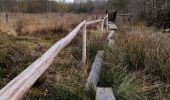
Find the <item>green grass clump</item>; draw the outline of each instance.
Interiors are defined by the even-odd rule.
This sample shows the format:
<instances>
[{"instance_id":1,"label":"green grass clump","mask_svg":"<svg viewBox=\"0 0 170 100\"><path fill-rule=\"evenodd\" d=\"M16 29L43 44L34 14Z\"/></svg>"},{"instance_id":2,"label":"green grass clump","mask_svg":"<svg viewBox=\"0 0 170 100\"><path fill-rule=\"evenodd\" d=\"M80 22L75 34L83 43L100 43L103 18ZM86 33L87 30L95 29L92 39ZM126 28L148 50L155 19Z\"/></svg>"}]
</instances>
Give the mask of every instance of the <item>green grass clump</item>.
<instances>
[{"instance_id":1,"label":"green grass clump","mask_svg":"<svg viewBox=\"0 0 170 100\"><path fill-rule=\"evenodd\" d=\"M38 88L34 87L25 98L25 100L73 100L74 97L74 100L83 100L83 97L79 96L79 95L74 93L71 91L70 90L70 89L59 85L47 82L45 83L41 86L40 87L42 88Z\"/></svg>"},{"instance_id":2,"label":"green grass clump","mask_svg":"<svg viewBox=\"0 0 170 100\"><path fill-rule=\"evenodd\" d=\"M145 70L146 73L151 73L156 76L158 76L163 79L168 80L169 80L170 76L168 72L170 71L170 66L169 68L170 62L170 51L168 39L163 36L158 35L154 34L137 34L129 33L131 34L125 33L127 34L116 34L114 38L116 43L116 47L113 47L113 49L111 49L112 55L109 57L114 59L112 59L116 65L121 63L124 66L128 66L127 68L130 70L136 71L139 70ZM114 57L111 57L112 56Z\"/></svg>"},{"instance_id":3,"label":"green grass clump","mask_svg":"<svg viewBox=\"0 0 170 100\"><path fill-rule=\"evenodd\" d=\"M39 57L49 48L50 44L50 43L45 40L43 40L36 38L27 36L21 37L23 36L1 36L0 39L1 39L0 44L0 78L1 76L0 83L0 88L1 88L5 85L11 80L19 74L24 70Z\"/></svg>"},{"instance_id":4,"label":"green grass clump","mask_svg":"<svg viewBox=\"0 0 170 100\"><path fill-rule=\"evenodd\" d=\"M113 66L107 67L109 66L103 66L102 70L101 71L100 77L100 81L98 85L100 86L107 87L112 87L115 95L118 100L125 100L129 99L132 100L139 100L143 98L144 98L144 93L142 85L142 80L140 79L141 77L139 73L132 72L130 74L125 67L124 69L122 66Z\"/></svg>"},{"instance_id":5,"label":"green grass clump","mask_svg":"<svg viewBox=\"0 0 170 100\"><path fill-rule=\"evenodd\" d=\"M113 87L114 92L117 98L117 99L124 100L128 99L132 100L151 99L157 100L168 99L168 95L170 91L169 83L170 81L170 73L169 75L170 67L170 59L169 36L160 35L151 33L142 34L134 33L120 33L118 32L114 34L113 38L115 42L114 46L111 48L105 47L105 55L103 69L101 72L99 86L109 87L107 86Z\"/></svg>"}]
</instances>

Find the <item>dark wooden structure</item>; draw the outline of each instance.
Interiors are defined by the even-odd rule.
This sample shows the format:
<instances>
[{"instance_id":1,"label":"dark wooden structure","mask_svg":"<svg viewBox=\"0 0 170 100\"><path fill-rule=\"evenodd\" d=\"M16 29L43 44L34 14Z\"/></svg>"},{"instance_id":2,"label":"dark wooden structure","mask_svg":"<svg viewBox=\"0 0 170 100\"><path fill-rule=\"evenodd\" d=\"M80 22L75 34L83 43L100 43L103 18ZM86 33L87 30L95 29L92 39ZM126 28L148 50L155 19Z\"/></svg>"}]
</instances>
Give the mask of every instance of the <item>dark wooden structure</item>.
<instances>
[{"instance_id":1,"label":"dark wooden structure","mask_svg":"<svg viewBox=\"0 0 170 100\"><path fill-rule=\"evenodd\" d=\"M113 22L114 23L116 19L117 11L118 10L114 10L116 11L108 12L108 20L109 22Z\"/></svg>"}]
</instances>

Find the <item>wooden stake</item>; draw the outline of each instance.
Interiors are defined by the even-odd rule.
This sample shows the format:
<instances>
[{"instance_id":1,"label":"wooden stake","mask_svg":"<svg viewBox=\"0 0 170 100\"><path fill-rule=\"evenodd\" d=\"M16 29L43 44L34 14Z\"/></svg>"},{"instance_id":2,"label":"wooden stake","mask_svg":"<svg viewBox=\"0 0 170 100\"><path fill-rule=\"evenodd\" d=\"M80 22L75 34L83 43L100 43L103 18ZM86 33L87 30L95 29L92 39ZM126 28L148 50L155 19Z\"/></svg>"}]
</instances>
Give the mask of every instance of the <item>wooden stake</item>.
<instances>
[{"instance_id":1,"label":"wooden stake","mask_svg":"<svg viewBox=\"0 0 170 100\"><path fill-rule=\"evenodd\" d=\"M102 18L102 19L101 23L102 21L101 26L101 30L103 34L104 30L104 18Z\"/></svg>"},{"instance_id":2,"label":"wooden stake","mask_svg":"<svg viewBox=\"0 0 170 100\"><path fill-rule=\"evenodd\" d=\"M83 28L83 44L82 57L82 63L84 67L86 63L86 57L87 59L86 53L86 49L87 43L86 45L87 32L87 25L85 24Z\"/></svg>"}]
</instances>

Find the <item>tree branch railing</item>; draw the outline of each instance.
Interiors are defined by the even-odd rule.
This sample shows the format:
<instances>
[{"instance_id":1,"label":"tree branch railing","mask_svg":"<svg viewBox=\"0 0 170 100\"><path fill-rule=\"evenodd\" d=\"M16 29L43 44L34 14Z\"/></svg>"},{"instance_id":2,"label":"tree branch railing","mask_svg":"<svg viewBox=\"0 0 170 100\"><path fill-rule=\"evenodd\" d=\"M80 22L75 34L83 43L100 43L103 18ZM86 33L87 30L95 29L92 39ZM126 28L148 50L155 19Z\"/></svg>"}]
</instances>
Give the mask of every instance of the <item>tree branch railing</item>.
<instances>
[{"instance_id":1,"label":"tree branch railing","mask_svg":"<svg viewBox=\"0 0 170 100\"><path fill-rule=\"evenodd\" d=\"M86 41L87 33L87 25L90 25L95 23L102 22L101 25L101 29L103 33L104 26L104 22L105 18L107 21L108 17L107 19L108 16L107 16L102 19L100 19L93 21L86 22L85 20L79 24L76 28L65 37L57 42L49 49L39 58L35 61L22 72L5 86L5 87L0 90L0 100L18 100L22 99L22 98L28 91L38 79L47 69L53 62L55 58L60 52L63 49L74 39L79 31L83 28L83 44L82 57L82 61L83 67L86 63L86 46L87 39ZM107 24L106 25L107 27Z\"/></svg>"}]
</instances>

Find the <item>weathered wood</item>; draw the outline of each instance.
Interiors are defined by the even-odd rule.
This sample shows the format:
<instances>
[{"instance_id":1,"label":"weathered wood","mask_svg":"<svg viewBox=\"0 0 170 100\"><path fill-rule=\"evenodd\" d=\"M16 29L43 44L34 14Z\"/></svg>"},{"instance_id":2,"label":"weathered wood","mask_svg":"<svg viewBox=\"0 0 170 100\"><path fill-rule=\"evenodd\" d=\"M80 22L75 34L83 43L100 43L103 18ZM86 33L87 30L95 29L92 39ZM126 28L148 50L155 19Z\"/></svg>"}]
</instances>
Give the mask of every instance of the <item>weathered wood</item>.
<instances>
[{"instance_id":1,"label":"weathered wood","mask_svg":"<svg viewBox=\"0 0 170 100\"><path fill-rule=\"evenodd\" d=\"M86 57L87 59L86 54L86 48L87 44L86 43L87 39L86 41L87 37L87 25L85 24L83 28L83 46L82 55L82 59L83 67L86 63Z\"/></svg>"},{"instance_id":2,"label":"weathered wood","mask_svg":"<svg viewBox=\"0 0 170 100\"><path fill-rule=\"evenodd\" d=\"M2 89L0 91L0 98L3 98L3 100L20 100L22 97L36 81L44 72L52 63L54 60L54 59L64 47L66 47L73 39L86 22L87 21L84 21L78 25L75 29L64 38L59 41L55 44L39 58L20 74L9 83Z\"/></svg>"},{"instance_id":3,"label":"weathered wood","mask_svg":"<svg viewBox=\"0 0 170 100\"><path fill-rule=\"evenodd\" d=\"M108 32L108 15L107 13L106 22L106 28Z\"/></svg>"},{"instance_id":4,"label":"weathered wood","mask_svg":"<svg viewBox=\"0 0 170 100\"><path fill-rule=\"evenodd\" d=\"M116 100L115 96L114 96L112 88L105 88L97 87L96 98L96 100Z\"/></svg>"},{"instance_id":5,"label":"weathered wood","mask_svg":"<svg viewBox=\"0 0 170 100\"><path fill-rule=\"evenodd\" d=\"M112 39L113 33L114 35L115 30L112 30L109 34L107 38L109 42L109 47L112 47L114 43L114 40Z\"/></svg>"},{"instance_id":6,"label":"weathered wood","mask_svg":"<svg viewBox=\"0 0 170 100\"><path fill-rule=\"evenodd\" d=\"M118 10L115 10L108 13L108 20L109 22L113 22L114 23L116 19L117 11Z\"/></svg>"},{"instance_id":7,"label":"weathered wood","mask_svg":"<svg viewBox=\"0 0 170 100\"><path fill-rule=\"evenodd\" d=\"M107 15L104 17L105 20L108 16Z\"/></svg>"},{"instance_id":8,"label":"weathered wood","mask_svg":"<svg viewBox=\"0 0 170 100\"><path fill-rule=\"evenodd\" d=\"M97 19L99 20L90 21L85 24L88 25L96 23L101 22L101 19Z\"/></svg>"},{"instance_id":9,"label":"weathered wood","mask_svg":"<svg viewBox=\"0 0 170 100\"><path fill-rule=\"evenodd\" d=\"M118 28L114 23L110 22L108 22L108 27L112 30L117 30Z\"/></svg>"},{"instance_id":10,"label":"weathered wood","mask_svg":"<svg viewBox=\"0 0 170 100\"><path fill-rule=\"evenodd\" d=\"M104 17L101 22L102 22L101 25L101 30L103 34L104 31Z\"/></svg>"},{"instance_id":11,"label":"weathered wood","mask_svg":"<svg viewBox=\"0 0 170 100\"><path fill-rule=\"evenodd\" d=\"M117 16L134 16L131 14L117 14Z\"/></svg>"},{"instance_id":12,"label":"weathered wood","mask_svg":"<svg viewBox=\"0 0 170 100\"><path fill-rule=\"evenodd\" d=\"M87 79L86 87L88 90L92 89L96 91L96 87L99 80L99 76L101 68L103 61L103 57L104 51L98 51L93 64L92 67L91 71L88 78Z\"/></svg>"}]
</instances>

